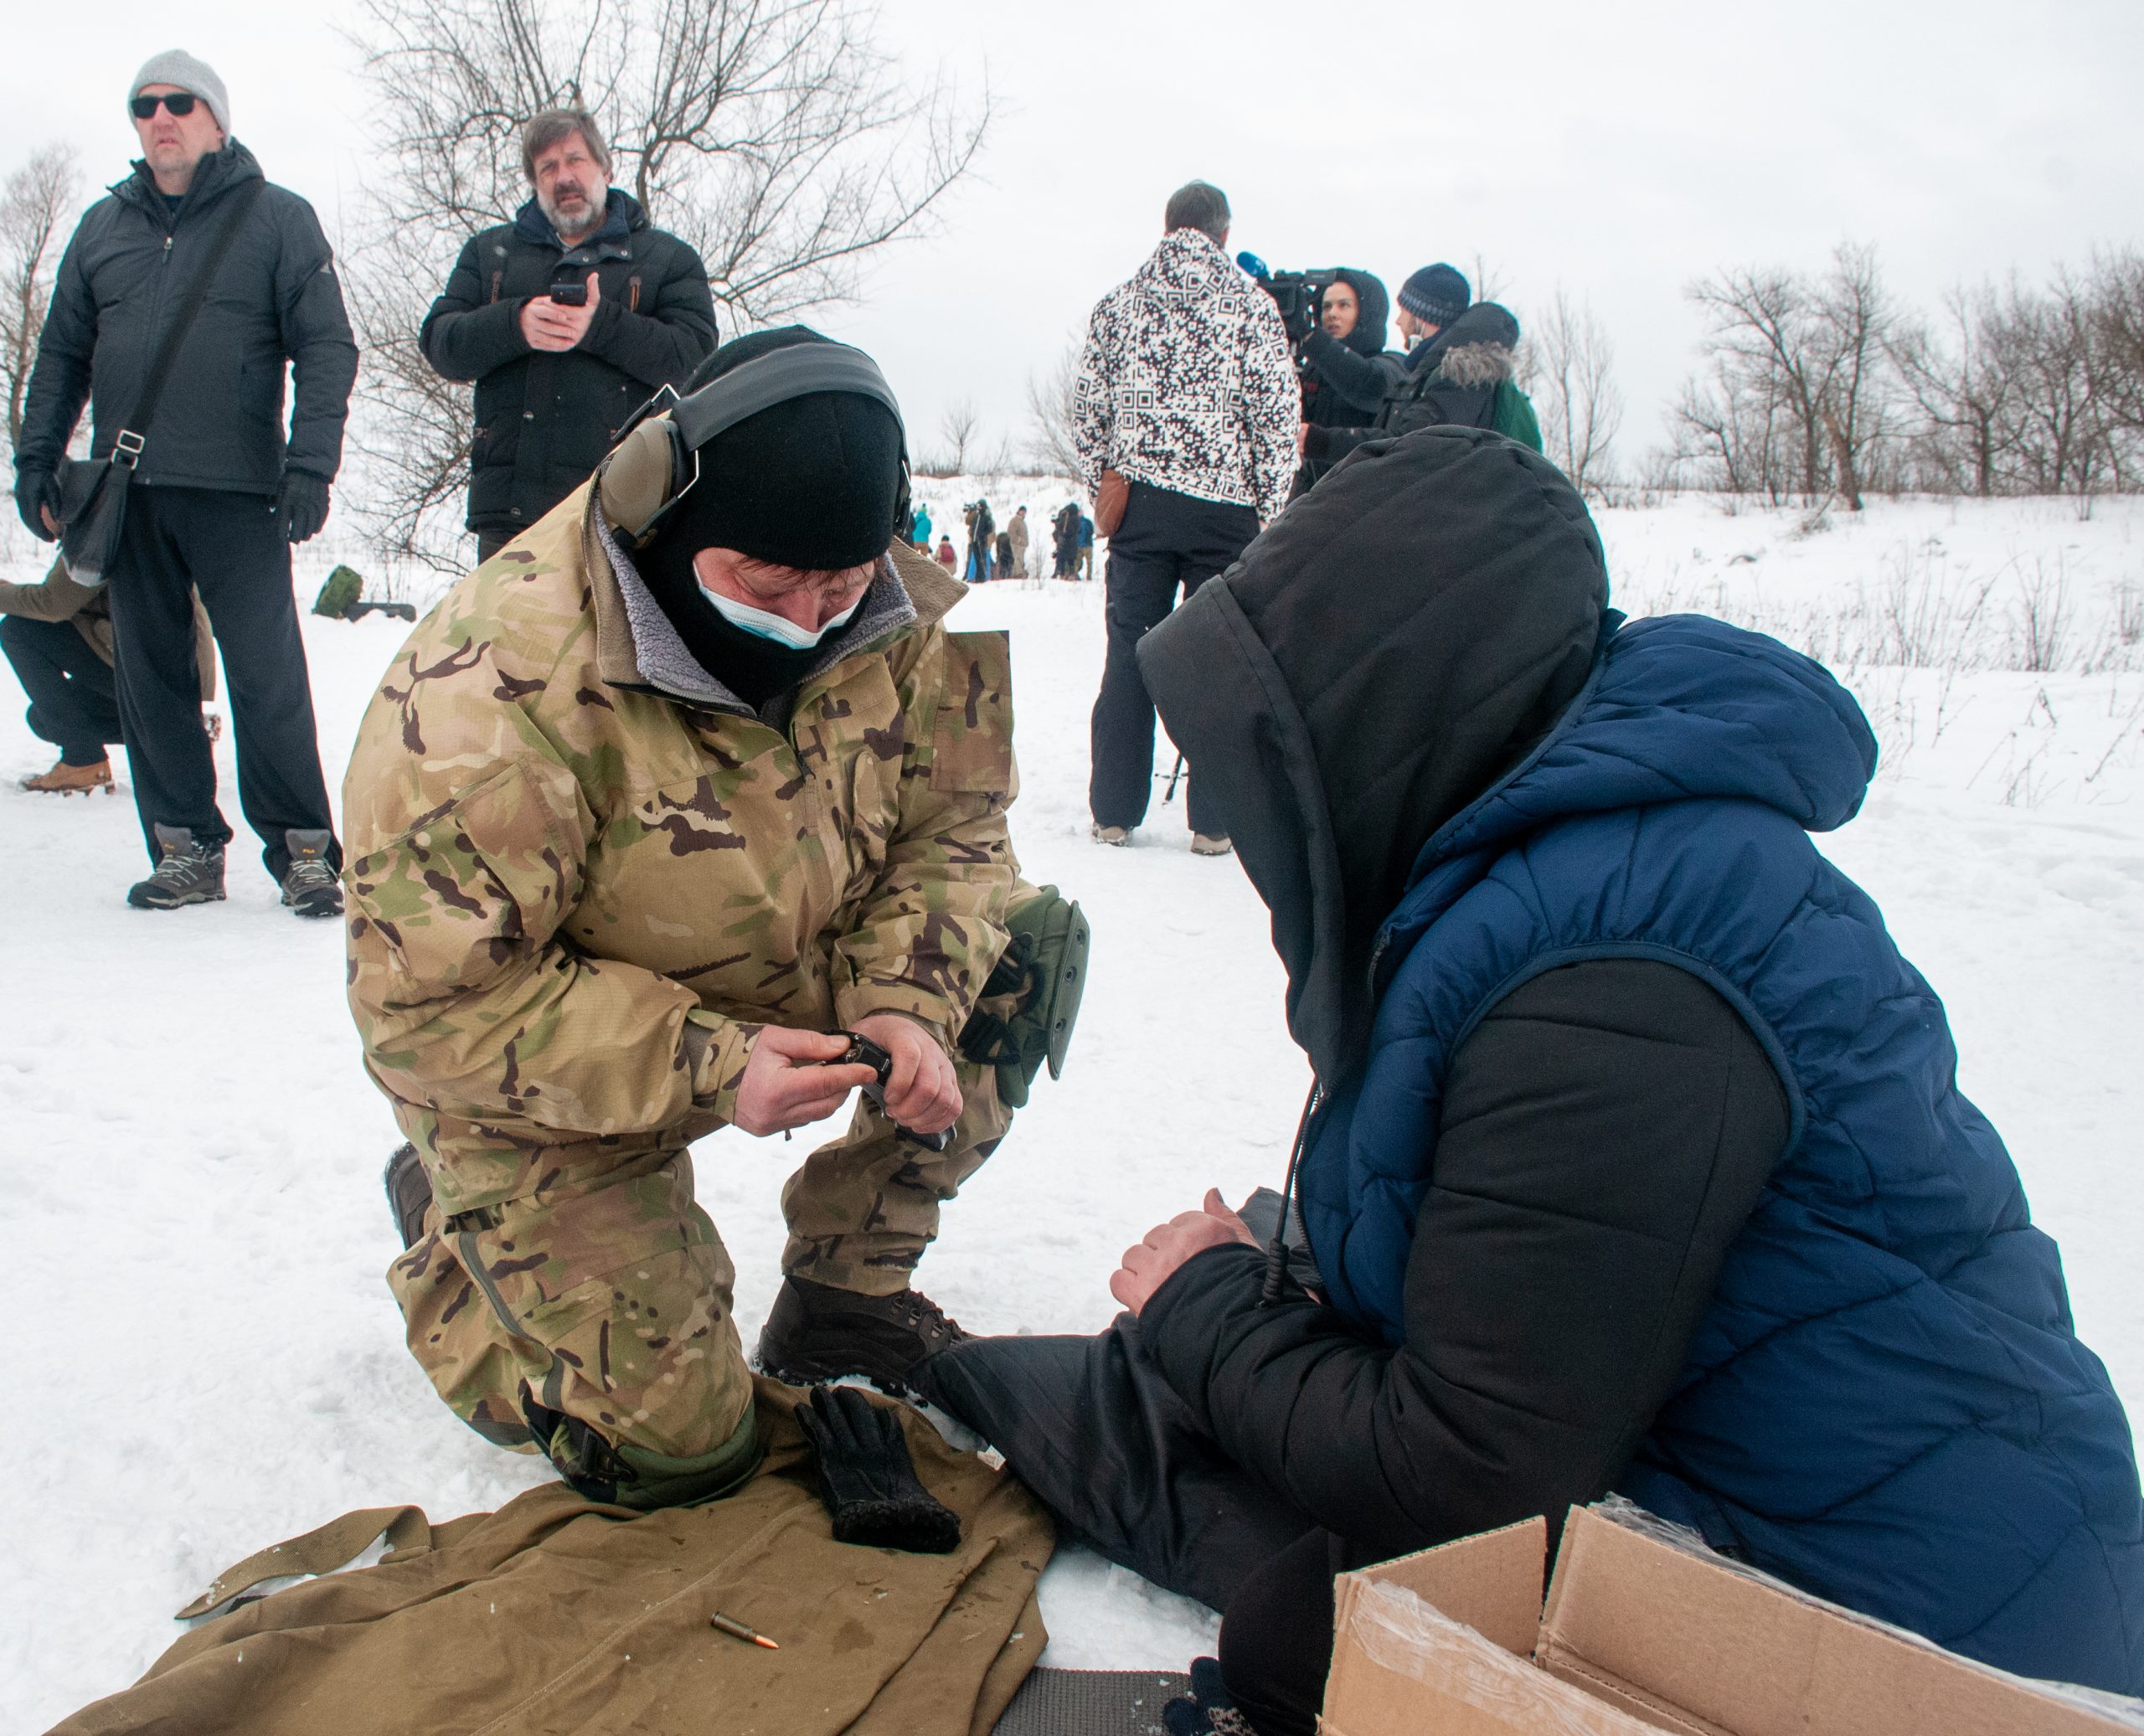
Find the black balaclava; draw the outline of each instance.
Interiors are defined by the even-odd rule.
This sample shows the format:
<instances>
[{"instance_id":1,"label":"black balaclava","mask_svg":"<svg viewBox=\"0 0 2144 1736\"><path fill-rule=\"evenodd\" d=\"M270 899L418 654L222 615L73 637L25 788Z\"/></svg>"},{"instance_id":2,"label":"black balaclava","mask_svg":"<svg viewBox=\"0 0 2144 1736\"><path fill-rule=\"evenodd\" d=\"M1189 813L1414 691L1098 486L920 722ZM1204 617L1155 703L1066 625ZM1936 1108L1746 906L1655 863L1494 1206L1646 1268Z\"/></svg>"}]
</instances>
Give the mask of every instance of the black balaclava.
<instances>
[{"instance_id":1,"label":"black balaclava","mask_svg":"<svg viewBox=\"0 0 2144 1736\"><path fill-rule=\"evenodd\" d=\"M778 403L724 431L698 450L699 476L633 559L651 592L697 661L755 710L800 683L823 656L824 646L791 648L750 634L725 620L707 600L691 564L700 549L723 546L778 565L831 571L859 565L882 555L891 543L902 476L902 435L898 420L877 400L850 393L817 393ZM688 392L759 356L791 345L832 341L801 325L754 333L722 346L693 373Z\"/></svg>"},{"instance_id":2,"label":"black balaclava","mask_svg":"<svg viewBox=\"0 0 2144 1736\"><path fill-rule=\"evenodd\" d=\"M1365 1053L1373 1007L1368 982L1372 941L1411 883L1425 843L1518 761L1579 694L1590 672L1606 604L1607 581L1600 541L1578 493L1545 459L1486 430L1440 428L1366 443L1254 541L1239 563L1142 640L1137 661L1169 733L1221 817L1272 917L1273 940L1290 976L1290 1028L1329 1089L1348 1078Z\"/></svg>"}]
</instances>

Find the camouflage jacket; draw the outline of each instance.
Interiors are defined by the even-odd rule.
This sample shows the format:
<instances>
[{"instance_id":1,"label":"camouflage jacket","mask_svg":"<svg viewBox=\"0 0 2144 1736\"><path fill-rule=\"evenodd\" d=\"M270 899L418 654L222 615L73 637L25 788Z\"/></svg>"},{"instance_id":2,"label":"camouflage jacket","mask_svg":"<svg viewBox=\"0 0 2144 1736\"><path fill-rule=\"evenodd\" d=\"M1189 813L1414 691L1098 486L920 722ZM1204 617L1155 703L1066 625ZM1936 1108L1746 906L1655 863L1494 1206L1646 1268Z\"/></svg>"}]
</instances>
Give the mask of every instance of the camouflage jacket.
<instances>
[{"instance_id":1,"label":"camouflage jacket","mask_svg":"<svg viewBox=\"0 0 2144 1736\"><path fill-rule=\"evenodd\" d=\"M585 487L449 592L402 646L365 713L344 786L349 995L372 1073L431 1168L441 1210L451 1213L641 1162L650 1167L724 1122L760 1024L832 1030L884 1009L919 1017L951 1043L1007 940L1002 921L1018 873L1006 817L1016 790L1007 641L1002 634L947 634L940 621L965 589L926 558L897 543L853 618L781 720L756 715L693 661L590 506Z\"/></svg>"}]
</instances>

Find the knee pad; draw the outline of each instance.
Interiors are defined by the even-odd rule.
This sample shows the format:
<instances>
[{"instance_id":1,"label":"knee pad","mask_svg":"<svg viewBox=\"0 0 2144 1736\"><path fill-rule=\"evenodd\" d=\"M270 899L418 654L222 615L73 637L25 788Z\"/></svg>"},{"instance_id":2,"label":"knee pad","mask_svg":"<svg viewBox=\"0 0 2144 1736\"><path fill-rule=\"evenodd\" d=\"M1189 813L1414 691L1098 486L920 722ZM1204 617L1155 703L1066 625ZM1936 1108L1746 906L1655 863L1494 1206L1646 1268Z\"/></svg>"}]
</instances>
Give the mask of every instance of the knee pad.
<instances>
[{"instance_id":1,"label":"knee pad","mask_svg":"<svg viewBox=\"0 0 2144 1736\"><path fill-rule=\"evenodd\" d=\"M524 1388L523 1410L530 1438L551 1461L562 1480L588 1501L647 1512L670 1507L697 1505L732 1494L755 1474L763 1456L755 1407L749 1404L732 1436L709 1453L690 1458L674 1458L626 1443L613 1442L581 1419L542 1406Z\"/></svg>"}]
</instances>

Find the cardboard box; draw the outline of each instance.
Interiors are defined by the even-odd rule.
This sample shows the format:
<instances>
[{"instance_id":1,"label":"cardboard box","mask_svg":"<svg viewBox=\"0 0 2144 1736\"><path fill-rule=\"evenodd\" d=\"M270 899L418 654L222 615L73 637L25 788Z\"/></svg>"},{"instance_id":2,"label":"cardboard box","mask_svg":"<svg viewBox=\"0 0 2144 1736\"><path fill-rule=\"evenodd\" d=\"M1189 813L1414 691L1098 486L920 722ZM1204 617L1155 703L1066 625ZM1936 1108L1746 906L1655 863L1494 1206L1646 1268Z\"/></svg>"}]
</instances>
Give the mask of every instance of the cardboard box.
<instances>
[{"instance_id":1,"label":"cardboard box","mask_svg":"<svg viewBox=\"0 0 2144 1736\"><path fill-rule=\"evenodd\" d=\"M1908 1633L1811 1596L1712 1553L1698 1540L1619 1500L1570 1512L1544 1607L1547 1525L1537 1518L1341 1577L1336 1589L1336 1648L1320 1728L1327 1736L1647 1736L1664 1729L1683 1736L2104 1736L2144 1730L2144 1703L2026 1680L1956 1656Z\"/></svg>"}]
</instances>

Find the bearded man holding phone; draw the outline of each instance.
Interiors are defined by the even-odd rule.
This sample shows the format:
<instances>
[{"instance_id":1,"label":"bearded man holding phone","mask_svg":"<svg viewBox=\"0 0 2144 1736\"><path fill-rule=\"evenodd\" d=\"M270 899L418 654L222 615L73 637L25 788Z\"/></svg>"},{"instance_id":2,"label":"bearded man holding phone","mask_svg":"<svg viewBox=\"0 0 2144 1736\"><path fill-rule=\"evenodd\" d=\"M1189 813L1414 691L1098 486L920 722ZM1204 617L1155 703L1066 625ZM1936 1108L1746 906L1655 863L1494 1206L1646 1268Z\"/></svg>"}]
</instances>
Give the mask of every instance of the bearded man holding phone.
<instances>
[{"instance_id":1,"label":"bearded man holding phone","mask_svg":"<svg viewBox=\"0 0 2144 1736\"><path fill-rule=\"evenodd\" d=\"M467 243L422 327L420 343L429 362L446 379L476 383L467 526L478 535L480 559L489 559L588 479L639 405L663 384L681 385L716 345L716 323L705 268L697 252L680 238L653 227L638 201L609 183L612 160L597 121L583 110L559 109L537 115L524 130L522 154L532 193L512 222L482 231Z\"/></svg>"}]
</instances>

